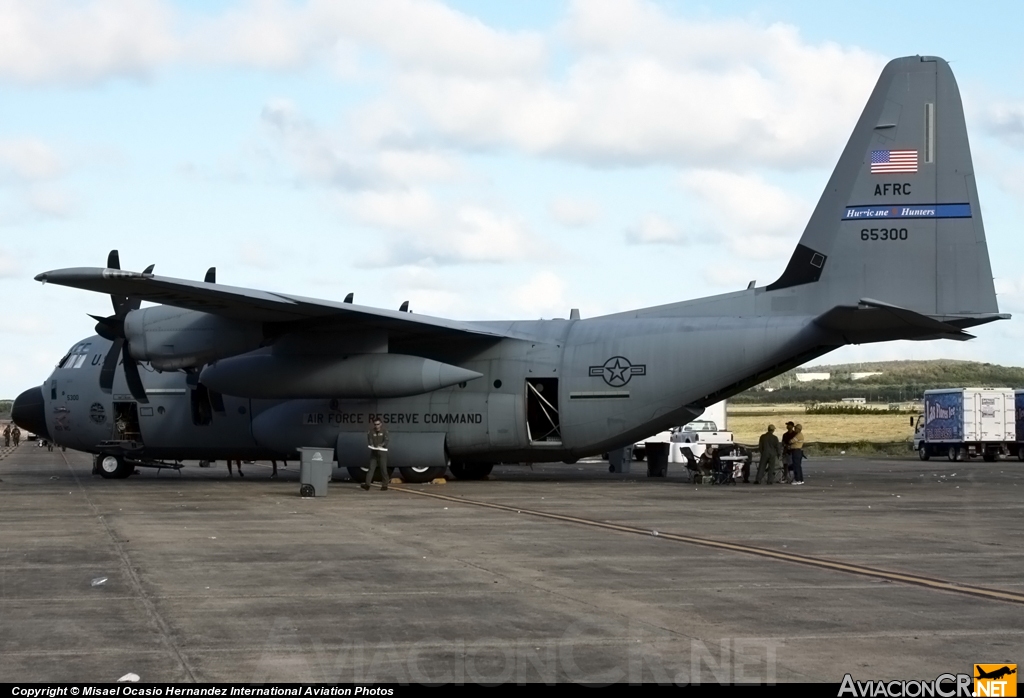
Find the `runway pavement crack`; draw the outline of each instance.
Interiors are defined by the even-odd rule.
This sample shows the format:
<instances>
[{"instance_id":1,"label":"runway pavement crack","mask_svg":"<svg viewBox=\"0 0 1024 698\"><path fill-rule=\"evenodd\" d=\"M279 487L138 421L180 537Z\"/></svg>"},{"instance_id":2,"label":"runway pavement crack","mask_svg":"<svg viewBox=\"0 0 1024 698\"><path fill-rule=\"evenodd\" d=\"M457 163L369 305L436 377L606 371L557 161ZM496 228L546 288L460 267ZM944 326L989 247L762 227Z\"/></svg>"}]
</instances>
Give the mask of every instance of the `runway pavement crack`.
<instances>
[{"instance_id":1,"label":"runway pavement crack","mask_svg":"<svg viewBox=\"0 0 1024 698\"><path fill-rule=\"evenodd\" d=\"M146 592L141 580L134 568L127 552L109 522L89 496L78 475L62 451L61 455L77 486L82 493L87 505L103 526L121 562L136 597L140 600L151 620L158 629L163 642L175 657L189 681L194 683L198 681L194 672L181 650L175 642L170 628L153 601Z\"/></svg>"}]
</instances>

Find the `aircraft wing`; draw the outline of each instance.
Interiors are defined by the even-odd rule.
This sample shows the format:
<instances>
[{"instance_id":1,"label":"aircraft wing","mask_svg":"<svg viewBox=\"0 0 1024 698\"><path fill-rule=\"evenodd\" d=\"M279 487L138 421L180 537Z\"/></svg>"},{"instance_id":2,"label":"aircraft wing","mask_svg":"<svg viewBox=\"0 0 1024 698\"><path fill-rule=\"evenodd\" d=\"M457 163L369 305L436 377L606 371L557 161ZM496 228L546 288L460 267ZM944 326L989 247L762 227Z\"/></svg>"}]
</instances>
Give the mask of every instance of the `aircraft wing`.
<instances>
[{"instance_id":1,"label":"aircraft wing","mask_svg":"<svg viewBox=\"0 0 1024 698\"><path fill-rule=\"evenodd\" d=\"M342 326L351 325L352 329L371 328L387 330L392 337L412 337L430 335L474 335L484 337L501 337L506 335L498 330L479 323L468 323L410 313L258 290L205 282L157 276L153 274L106 268L70 268L41 273L34 278L38 281L119 296L127 296L154 303L209 313L237 320L271 322L323 321Z\"/></svg>"}]
</instances>

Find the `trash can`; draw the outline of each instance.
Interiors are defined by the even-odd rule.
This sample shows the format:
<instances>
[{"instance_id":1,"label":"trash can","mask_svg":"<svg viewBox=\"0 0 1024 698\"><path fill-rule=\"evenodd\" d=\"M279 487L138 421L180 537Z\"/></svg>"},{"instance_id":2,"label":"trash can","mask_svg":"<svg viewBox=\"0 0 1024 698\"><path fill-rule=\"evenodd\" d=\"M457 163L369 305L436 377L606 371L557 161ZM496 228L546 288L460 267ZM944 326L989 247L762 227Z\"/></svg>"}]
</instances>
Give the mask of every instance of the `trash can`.
<instances>
[{"instance_id":1,"label":"trash can","mask_svg":"<svg viewBox=\"0 0 1024 698\"><path fill-rule=\"evenodd\" d=\"M648 477L666 477L668 469L669 443L647 443L646 446Z\"/></svg>"},{"instance_id":2,"label":"trash can","mask_svg":"<svg viewBox=\"0 0 1024 698\"><path fill-rule=\"evenodd\" d=\"M306 447L301 447L300 452L300 495L304 497L326 496L328 485L332 475L333 468L332 453L330 449Z\"/></svg>"},{"instance_id":3,"label":"trash can","mask_svg":"<svg viewBox=\"0 0 1024 698\"><path fill-rule=\"evenodd\" d=\"M609 472L614 473L630 473L633 446L631 445L624 448L611 451L608 452L609 462Z\"/></svg>"}]
</instances>

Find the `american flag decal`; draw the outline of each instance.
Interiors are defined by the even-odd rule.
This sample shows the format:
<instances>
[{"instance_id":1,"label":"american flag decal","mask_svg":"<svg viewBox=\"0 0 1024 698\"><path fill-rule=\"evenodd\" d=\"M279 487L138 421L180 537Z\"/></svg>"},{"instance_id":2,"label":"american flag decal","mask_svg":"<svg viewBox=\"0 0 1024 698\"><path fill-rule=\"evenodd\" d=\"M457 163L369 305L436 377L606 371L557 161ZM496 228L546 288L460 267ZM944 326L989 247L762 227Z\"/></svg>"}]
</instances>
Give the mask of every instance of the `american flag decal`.
<instances>
[{"instance_id":1,"label":"american flag decal","mask_svg":"<svg viewBox=\"0 0 1024 698\"><path fill-rule=\"evenodd\" d=\"M875 174L894 173L916 173L918 169L918 150L872 150L871 155L871 173Z\"/></svg>"}]
</instances>

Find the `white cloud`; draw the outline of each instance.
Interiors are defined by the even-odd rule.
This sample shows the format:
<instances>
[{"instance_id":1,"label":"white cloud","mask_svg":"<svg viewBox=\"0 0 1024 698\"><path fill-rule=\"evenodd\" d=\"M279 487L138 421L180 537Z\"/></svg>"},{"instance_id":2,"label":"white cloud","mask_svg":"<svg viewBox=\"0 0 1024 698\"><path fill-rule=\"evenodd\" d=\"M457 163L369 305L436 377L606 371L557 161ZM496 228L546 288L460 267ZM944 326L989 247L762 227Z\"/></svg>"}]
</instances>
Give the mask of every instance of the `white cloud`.
<instances>
[{"instance_id":1,"label":"white cloud","mask_svg":"<svg viewBox=\"0 0 1024 698\"><path fill-rule=\"evenodd\" d=\"M110 76L143 74L174 62L239 65L259 69L293 69L314 65L340 68L345 75L386 74L388 89L354 114L354 123L384 144L436 142L461 147L510 147L536 154L593 163L667 163L707 166L766 164L779 167L826 166L844 141L884 60L858 49L805 41L793 26L742 20L690 19L647 0L578 0L571 4L559 28L544 33L502 31L443 4L427 0L381 0L370 4L316 0L298 5L278 0L263 0L234 6L211 18L174 12L156 0L94 0L75 4L0 0L0 79L86 81ZM322 175L326 169L341 181L360 180L363 174L338 153L333 142L313 142L302 160ZM554 73L551 55L566 57ZM283 114L268 107L268 120ZM370 67L358 68L364 54Z\"/></svg>"},{"instance_id":2,"label":"white cloud","mask_svg":"<svg viewBox=\"0 0 1024 698\"><path fill-rule=\"evenodd\" d=\"M271 0L263 0L232 9L213 19L199 22L187 41L194 54L207 61L232 63L261 68L291 69L316 61L340 68L343 74L350 74L359 61L359 50L381 53L403 68L452 74L493 75L534 70L544 63L545 47L542 36L529 32L502 32L439 2L419 0L377 0L372 3L341 3L330 0L316 0L300 5Z\"/></svg>"},{"instance_id":3,"label":"white cloud","mask_svg":"<svg viewBox=\"0 0 1024 698\"><path fill-rule=\"evenodd\" d=\"M884 61L861 50L804 42L795 28L778 24L766 26L744 21L692 20L676 16L645 0L589 0L573 3L561 31L573 51L561 78L544 77L525 71L496 78L409 70L397 75L395 99L417 109L427 126L445 141L469 147L511 147L536 154L597 163L767 164L786 168L827 164L845 141Z\"/></svg>"},{"instance_id":4,"label":"white cloud","mask_svg":"<svg viewBox=\"0 0 1024 698\"><path fill-rule=\"evenodd\" d=\"M701 207L701 216L713 238L722 238L731 253L750 259L770 259L789 256L810 215L811 207L808 203L752 174L740 174L719 170L690 170L680 177L680 185L695 198Z\"/></svg>"},{"instance_id":5,"label":"white cloud","mask_svg":"<svg viewBox=\"0 0 1024 698\"><path fill-rule=\"evenodd\" d=\"M17 140L0 140L0 172L7 170L19 179L33 181L51 179L63 174L65 167L61 159L50 146L37 139L30 138Z\"/></svg>"},{"instance_id":6,"label":"white cloud","mask_svg":"<svg viewBox=\"0 0 1024 698\"><path fill-rule=\"evenodd\" d=\"M56 0L0 0L0 77L28 83L48 81L89 82L116 75L142 76L175 55L177 43L172 33L172 14L165 5L157 0L95 0L69 3Z\"/></svg>"},{"instance_id":7,"label":"white cloud","mask_svg":"<svg viewBox=\"0 0 1024 698\"><path fill-rule=\"evenodd\" d=\"M674 223L662 216L653 213L649 213L641 218L637 223L627 229L625 236L628 243L633 244L683 244L687 243L687 238Z\"/></svg>"},{"instance_id":8,"label":"white cloud","mask_svg":"<svg viewBox=\"0 0 1024 698\"><path fill-rule=\"evenodd\" d=\"M506 305L515 312L517 317L568 317L570 308L565 298L567 284L560 276L549 270L536 272L523 284L512 289L506 294Z\"/></svg>"},{"instance_id":9,"label":"white cloud","mask_svg":"<svg viewBox=\"0 0 1024 698\"><path fill-rule=\"evenodd\" d=\"M1017 148L1024 148L1024 105L1019 104L1011 105L997 105L984 117L985 125L988 131L1005 142Z\"/></svg>"},{"instance_id":10,"label":"white cloud","mask_svg":"<svg viewBox=\"0 0 1024 698\"><path fill-rule=\"evenodd\" d=\"M271 153L292 170L300 182L320 184L338 189L361 190L401 186L407 187L422 183L452 181L461 176L462 167L454 158L433 148L380 146L368 149L344 129L337 129L338 134L313 122L288 100L274 100L264 105L261 120L271 140Z\"/></svg>"},{"instance_id":11,"label":"white cloud","mask_svg":"<svg viewBox=\"0 0 1024 698\"><path fill-rule=\"evenodd\" d=\"M395 149L385 149L376 154L377 167L381 173L392 181L407 184L430 181L445 181L454 179L460 174L461 168L451 157L436 151L427 150Z\"/></svg>"},{"instance_id":12,"label":"white cloud","mask_svg":"<svg viewBox=\"0 0 1024 698\"><path fill-rule=\"evenodd\" d=\"M406 190L366 191L349 198L347 208L360 222L377 227L399 230L412 230L433 228L440 222L442 214L439 204L429 193L422 189Z\"/></svg>"},{"instance_id":13,"label":"white cloud","mask_svg":"<svg viewBox=\"0 0 1024 698\"><path fill-rule=\"evenodd\" d=\"M504 263L523 260L528 256L532 236L522 222L515 218L475 203L462 202L450 203L439 200L424 188L390 188L363 191L343 195L340 199L343 210L361 224L376 230L381 243L363 265L372 267L420 264Z\"/></svg>"},{"instance_id":14,"label":"white cloud","mask_svg":"<svg viewBox=\"0 0 1024 698\"><path fill-rule=\"evenodd\" d=\"M467 261L494 262L502 262L522 259L527 256L527 234L523 224L509 216L498 214L481 206L466 205L459 207L455 214L456 224L451 234L447 237L456 257Z\"/></svg>"},{"instance_id":15,"label":"white cloud","mask_svg":"<svg viewBox=\"0 0 1024 698\"><path fill-rule=\"evenodd\" d=\"M724 264L714 262L702 266L701 271L701 277L707 286L737 290L744 287L752 280L756 281L753 274L744 265L730 264ZM768 281L762 280L762 285Z\"/></svg>"},{"instance_id":16,"label":"white cloud","mask_svg":"<svg viewBox=\"0 0 1024 698\"><path fill-rule=\"evenodd\" d=\"M417 204L423 214L430 213L429 219L425 217L421 226L413 225L409 217L417 215L412 209L391 209L385 205L352 209L362 222L392 227L384 236L385 244L383 249L365 263L369 266L396 266L414 264L453 264L476 263L500 264L521 261L529 257L532 237L526 227L514 217L499 213L477 204L464 204L444 207L430 199L425 199ZM387 195L368 194L364 197L376 202L389 200ZM372 217L365 217L368 209Z\"/></svg>"},{"instance_id":17,"label":"white cloud","mask_svg":"<svg viewBox=\"0 0 1024 698\"><path fill-rule=\"evenodd\" d=\"M294 105L286 100L276 100L267 104L263 109L261 116L263 123L269 131L285 162L303 179L348 188L361 188L371 185L374 176L365 163L361 162L327 131L319 127L302 115Z\"/></svg>"},{"instance_id":18,"label":"white cloud","mask_svg":"<svg viewBox=\"0 0 1024 698\"><path fill-rule=\"evenodd\" d=\"M551 201L548 206L549 215L557 222L568 227L584 227L595 223L601 216L600 206L592 200L570 197L559 197Z\"/></svg>"}]
</instances>

